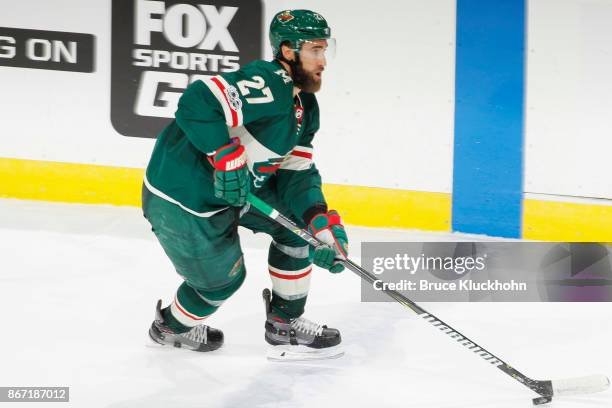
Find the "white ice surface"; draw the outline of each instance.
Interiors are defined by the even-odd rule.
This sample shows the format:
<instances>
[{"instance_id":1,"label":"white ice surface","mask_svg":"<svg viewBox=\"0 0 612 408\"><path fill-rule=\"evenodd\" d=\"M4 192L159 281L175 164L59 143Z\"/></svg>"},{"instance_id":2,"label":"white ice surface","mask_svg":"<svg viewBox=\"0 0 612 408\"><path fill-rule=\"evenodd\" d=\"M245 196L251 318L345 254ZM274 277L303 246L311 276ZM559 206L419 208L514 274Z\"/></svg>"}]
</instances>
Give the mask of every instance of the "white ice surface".
<instances>
[{"instance_id":1,"label":"white ice surface","mask_svg":"<svg viewBox=\"0 0 612 408\"><path fill-rule=\"evenodd\" d=\"M147 333L158 297L168 303L180 281L137 208L56 204L0 199L0 386L70 386L70 403L56 406L133 408L284 407L436 407L505 408L530 407L533 393L397 304L360 303L359 279L349 271L336 276L319 269L314 275L306 316L341 329L347 354L340 359L306 363L271 363L264 358L262 289L270 284L266 268L268 237L243 231L242 238L248 273L245 284L208 323L225 331L226 345L215 353L199 353L151 346ZM532 378L544 379L612 373L612 303L430 303L423 306ZM473 240L470 236L348 227L354 259L359 260L360 241ZM612 407L612 391L587 396L557 399L551 407ZM20 403L17 407L38 407L42 404Z\"/></svg>"}]
</instances>

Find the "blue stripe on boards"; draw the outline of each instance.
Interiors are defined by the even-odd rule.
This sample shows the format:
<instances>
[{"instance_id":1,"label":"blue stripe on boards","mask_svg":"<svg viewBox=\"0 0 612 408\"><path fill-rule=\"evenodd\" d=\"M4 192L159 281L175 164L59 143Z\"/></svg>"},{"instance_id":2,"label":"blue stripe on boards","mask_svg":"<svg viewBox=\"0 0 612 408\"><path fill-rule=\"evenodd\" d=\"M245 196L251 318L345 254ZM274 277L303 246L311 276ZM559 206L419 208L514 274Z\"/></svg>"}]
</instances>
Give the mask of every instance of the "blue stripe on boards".
<instances>
[{"instance_id":1,"label":"blue stripe on boards","mask_svg":"<svg viewBox=\"0 0 612 408\"><path fill-rule=\"evenodd\" d=\"M523 169L523 142L525 67L525 0L457 0L455 111L453 193L453 230L457 231L507 237L520 237Z\"/></svg>"}]
</instances>

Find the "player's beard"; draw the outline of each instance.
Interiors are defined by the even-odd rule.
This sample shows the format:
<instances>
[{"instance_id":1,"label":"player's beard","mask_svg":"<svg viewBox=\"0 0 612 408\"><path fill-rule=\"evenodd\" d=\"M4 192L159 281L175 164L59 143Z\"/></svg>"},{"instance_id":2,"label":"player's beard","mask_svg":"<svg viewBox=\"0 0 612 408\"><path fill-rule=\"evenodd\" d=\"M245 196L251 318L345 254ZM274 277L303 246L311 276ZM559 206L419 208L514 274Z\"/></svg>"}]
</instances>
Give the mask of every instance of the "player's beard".
<instances>
[{"instance_id":1,"label":"player's beard","mask_svg":"<svg viewBox=\"0 0 612 408\"><path fill-rule=\"evenodd\" d=\"M315 93L320 90L322 83L321 76L316 76L316 74L305 70L302 65L302 62L298 60L297 63L292 65L293 71L293 77L294 85L301 89L303 91L309 93Z\"/></svg>"}]
</instances>

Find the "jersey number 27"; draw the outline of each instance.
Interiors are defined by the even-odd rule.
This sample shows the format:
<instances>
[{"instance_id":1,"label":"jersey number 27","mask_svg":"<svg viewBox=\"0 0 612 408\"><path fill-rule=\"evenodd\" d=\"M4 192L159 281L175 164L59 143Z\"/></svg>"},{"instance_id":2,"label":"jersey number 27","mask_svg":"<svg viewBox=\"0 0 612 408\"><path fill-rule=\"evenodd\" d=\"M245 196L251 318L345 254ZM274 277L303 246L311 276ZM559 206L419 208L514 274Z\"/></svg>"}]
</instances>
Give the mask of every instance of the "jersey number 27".
<instances>
[{"instance_id":1,"label":"jersey number 27","mask_svg":"<svg viewBox=\"0 0 612 408\"><path fill-rule=\"evenodd\" d=\"M260 76L255 76L250 80L246 80L238 81L237 84L242 94L247 102L251 104L257 104L268 103L274 101L274 98L270 89L270 88L265 86L265 80ZM257 97L246 97L251 94L251 89L260 90L263 96Z\"/></svg>"}]
</instances>

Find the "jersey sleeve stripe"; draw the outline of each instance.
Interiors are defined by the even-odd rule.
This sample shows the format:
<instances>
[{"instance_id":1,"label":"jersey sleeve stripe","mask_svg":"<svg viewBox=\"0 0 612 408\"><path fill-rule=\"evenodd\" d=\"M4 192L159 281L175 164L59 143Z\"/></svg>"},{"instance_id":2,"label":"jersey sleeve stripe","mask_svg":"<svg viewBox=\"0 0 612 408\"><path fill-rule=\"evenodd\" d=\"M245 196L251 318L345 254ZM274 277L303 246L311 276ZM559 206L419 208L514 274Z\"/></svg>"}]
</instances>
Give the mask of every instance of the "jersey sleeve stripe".
<instances>
[{"instance_id":1,"label":"jersey sleeve stripe","mask_svg":"<svg viewBox=\"0 0 612 408\"><path fill-rule=\"evenodd\" d=\"M299 157L293 155L289 155L281 164L280 169L287 170L301 171L310 169L312 166L312 160L307 158Z\"/></svg>"},{"instance_id":2,"label":"jersey sleeve stripe","mask_svg":"<svg viewBox=\"0 0 612 408\"><path fill-rule=\"evenodd\" d=\"M210 78L203 81L205 85L209 88L218 101L223 110L226 121L227 126L231 127L233 123L232 118L231 110L228 102L223 92L215 82Z\"/></svg>"},{"instance_id":3,"label":"jersey sleeve stripe","mask_svg":"<svg viewBox=\"0 0 612 408\"><path fill-rule=\"evenodd\" d=\"M294 147L293 152L298 151L312 154L314 148L303 146L298 145Z\"/></svg>"},{"instance_id":4,"label":"jersey sleeve stripe","mask_svg":"<svg viewBox=\"0 0 612 408\"><path fill-rule=\"evenodd\" d=\"M226 122L228 126L235 127L237 126L237 116L236 112L232 107L229 101L227 90L227 88L219 81L218 77L212 77L211 80L218 88L221 92L222 100L220 101L224 107L226 117Z\"/></svg>"},{"instance_id":5,"label":"jersey sleeve stripe","mask_svg":"<svg viewBox=\"0 0 612 408\"><path fill-rule=\"evenodd\" d=\"M226 123L228 127L236 127L242 125L242 114L241 109L235 109L230 102L228 94L229 84L219 76L215 76L203 81L213 94L218 101L222 108L224 113Z\"/></svg>"},{"instance_id":6,"label":"jersey sleeve stripe","mask_svg":"<svg viewBox=\"0 0 612 408\"><path fill-rule=\"evenodd\" d=\"M311 159L289 155L281 164L280 169L287 170L301 171L310 169L312 166L312 161Z\"/></svg>"},{"instance_id":7,"label":"jersey sleeve stripe","mask_svg":"<svg viewBox=\"0 0 612 408\"><path fill-rule=\"evenodd\" d=\"M237 98L236 105L230 103L229 106L233 116L235 120L233 127L242 126L243 122L242 102L238 95L238 91L225 80L222 76L218 75L219 76L213 77L220 83L223 88L223 92L229 104L229 92L228 94L229 89L234 88L235 93Z\"/></svg>"},{"instance_id":8,"label":"jersey sleeve stripe","mask_svg":"<svg viewBox=\"0 0 612 408\"><path fill-rule=\"evenodd\" d=\"M300 171L307 170L311 168L313 163L312 156L313 149L308 147L300 146L296 146L291 152L285 159L282 163L280 168L285 170L289 170Z\"/></svg>"},{"instance_id":9,"label":"jersey sleeve stripe","mask_svg":"<svg viewBox=\"0 0 612 408\"><path fill-rule=\"evenodd\" d=\"M296 150L293 150L291 153L292 156L296 156L305 158L312 159L313 156L312 153L309 153Z\"/></svg>"}]
</instances>

